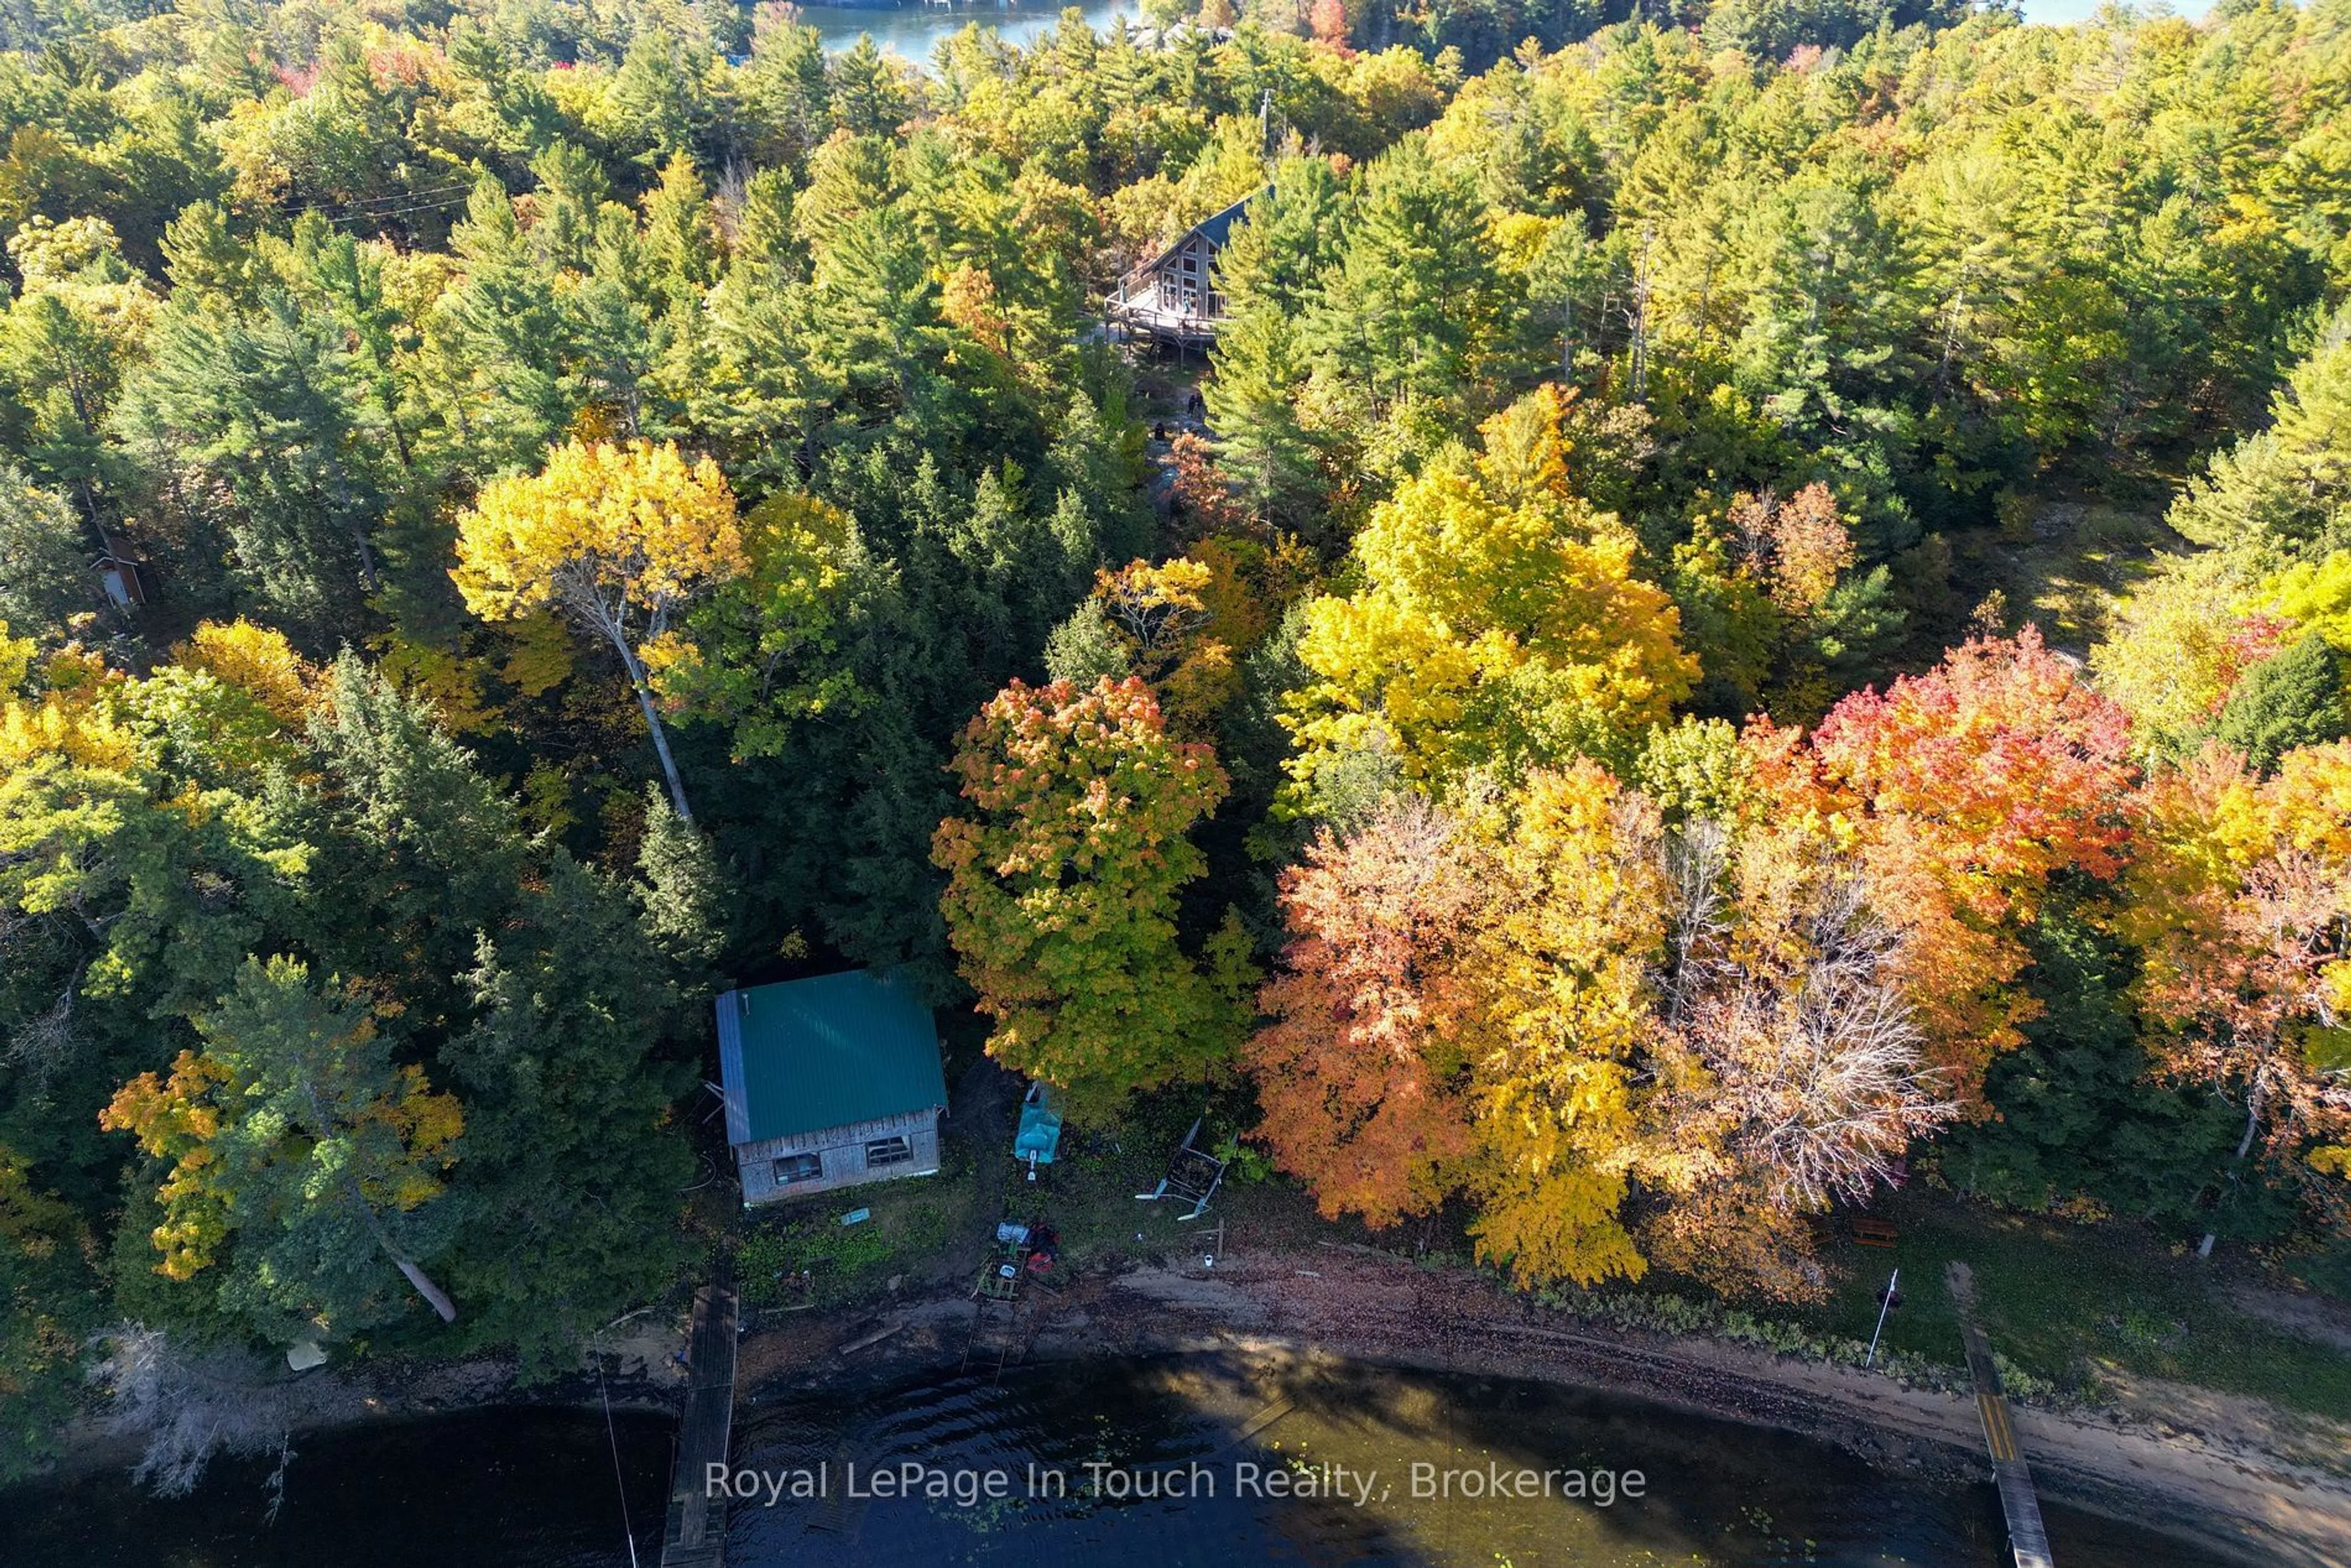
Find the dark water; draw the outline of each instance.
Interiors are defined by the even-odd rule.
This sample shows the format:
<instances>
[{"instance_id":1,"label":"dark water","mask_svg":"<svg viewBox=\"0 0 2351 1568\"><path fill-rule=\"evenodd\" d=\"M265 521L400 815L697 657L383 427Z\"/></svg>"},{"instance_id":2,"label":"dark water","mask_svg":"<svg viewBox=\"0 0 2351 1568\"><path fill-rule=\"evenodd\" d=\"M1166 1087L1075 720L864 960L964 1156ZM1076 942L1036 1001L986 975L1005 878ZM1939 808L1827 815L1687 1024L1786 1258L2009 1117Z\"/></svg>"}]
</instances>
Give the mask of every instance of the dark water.
<instances>
[{"instance_id":1,"label":"dark water","mask_svg":"<svg viewBox=\"0 0 2351 1568\"><path fill-rule=\"evenodd\" d=\"M471 1412L298 1438L277 1520L267 1521L263 1487L275 1463L216 1462L193 1495L162 1501L136 1490L120 1472L0 1492L0 1568L626 1568L628 1558L611 1447L601 1414L513 1408ZM656 1563L675 1424L662 1416L616 1415L614 1426L639 1548L648 1568Z\"/></svg>"},{"instance_id":2,"label":"dark water","mask_svg":"<svg viewBox=\"0 0 2351 1568\"><path fill-rule=\"evenodd\" d=\"M736 1465L772 1472L823 1467L831 1497L737 1507L727 1556L735 1567L1018 1564L1022 1568L1224 1568L1258 1563L1625 1568L1635 1564L1995 1567L2007 1558L1990 1485L1941 1488L1881 1475L1836 1448L1621 1399L1538 1385L1362 1368L1183 1358L1035 1366L1003 1380L926 1380L872 1396L784 1399L738 1412ZM604 1568L629 1563L611 1455L600 1416L557 1412L494 1410L306 1440L274 1527L263 1520L260 1465L220 1465L195 1497L168 1503L141 1497L117 1476L0 1493L0 1564L6 1568ZM2154 1533L2051 1507L2049 1529L2064 1568L2216 1568L2220 1561ZM641 1416L620 1420L622 1463L642 1562L653 1568L673 1427ZM967 1497L850 1498L843 1483L851 1462L870 1491L873 1466L915 1464ZM1551 1497L1458 1496L1521 1469L1554 1471ZM1335 1476L1347 1496L1247 1496L1251 1465L1257 1491L1315 1490ZM1416 1464L1429 1490L1453 1477L1454 1497L1412 1497ZM1599 1507L1596 1472L1606 1472L1619 1495Z\"/></svg>"}]
</instances>

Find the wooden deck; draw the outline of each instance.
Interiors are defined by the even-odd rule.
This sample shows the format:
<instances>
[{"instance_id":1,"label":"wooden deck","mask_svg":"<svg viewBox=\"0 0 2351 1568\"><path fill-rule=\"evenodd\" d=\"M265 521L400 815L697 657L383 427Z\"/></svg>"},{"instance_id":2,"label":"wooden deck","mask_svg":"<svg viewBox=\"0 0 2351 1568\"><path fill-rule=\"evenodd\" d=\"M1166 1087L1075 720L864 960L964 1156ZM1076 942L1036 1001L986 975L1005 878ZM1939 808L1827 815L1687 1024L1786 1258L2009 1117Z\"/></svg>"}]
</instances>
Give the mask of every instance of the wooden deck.
<instances>
[{"instance_id":1,"label":"wooden deck","mask_svg":"<svg viewBox=\"0 0 2351 1568\"><path fill-rule=\"evenodd\" d=\"M689 1345L689 1389L681 1428L663 1548L662 1568L721 1568L727 1529L726 1498L711 1496L705 1484L706 1465L728 1461L737 1342L737 1296L724 1266L710 1284L695 1294Z\"/></svg>"},{"instance_id":2,"label":"wooden deck","mask_svg":"<svg viewBox=\"0 0 2351 1568\"><path fill-rule=\"evenodd\" d=\"M1183 349L1205 349L1214 344L1224 318L1163 308L1148 293L1139 298L1113 297L1106 305L1110 320L1163 343Z\"/></svg>"}]
</instances>

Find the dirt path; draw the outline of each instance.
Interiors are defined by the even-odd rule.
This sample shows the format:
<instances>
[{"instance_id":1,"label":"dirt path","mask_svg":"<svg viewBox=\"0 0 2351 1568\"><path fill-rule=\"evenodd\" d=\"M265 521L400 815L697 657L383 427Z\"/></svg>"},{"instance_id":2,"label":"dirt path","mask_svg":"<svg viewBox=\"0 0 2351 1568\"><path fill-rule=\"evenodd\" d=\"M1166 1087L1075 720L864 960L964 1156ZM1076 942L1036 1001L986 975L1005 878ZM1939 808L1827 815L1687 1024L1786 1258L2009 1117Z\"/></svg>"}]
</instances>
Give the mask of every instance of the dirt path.
<instances>
[{"instance_id":1,"label":"dirt path","mask_svg":"<svg viewBox=\"0 0 2351 1568\"><path fill-rule=\"evenodd\" d=\"M1433 1370L1468 1371L1597 1387L1833 1441L1882 1464L1945 1478L1978 1477L1987 1469L1973 1401L1846 1367L1807 1362L1718 1340L1620 1333L1546 1311L1462 1270L1429 1270L1373 1251L1333 1248L1307 1252L1232 1252L1210 1272L1143 1269L1034 1302L1029 1326L1031 1359L1214 1350L1329 1354ZM2222 1399L2236 1417L2182 1426L2145 1410L2137 1422L2017 1408L2016 1424L2043 1495L2186 1536L2252 1563L2295 1568L2341 1568L2351 1562L2351 1480L2280 1455L2293 1450L2246 1416L2255 1402ZM923 1301L870 1315L799 1327L746 1345L744 1370L804 1385L955 1360L969 1312L964 1302ZM862 1338L876 1347L861 1354L847 1348ZM2342 1446L2341 1427L2319 1438Z\"/></svg>"}]
</instances>

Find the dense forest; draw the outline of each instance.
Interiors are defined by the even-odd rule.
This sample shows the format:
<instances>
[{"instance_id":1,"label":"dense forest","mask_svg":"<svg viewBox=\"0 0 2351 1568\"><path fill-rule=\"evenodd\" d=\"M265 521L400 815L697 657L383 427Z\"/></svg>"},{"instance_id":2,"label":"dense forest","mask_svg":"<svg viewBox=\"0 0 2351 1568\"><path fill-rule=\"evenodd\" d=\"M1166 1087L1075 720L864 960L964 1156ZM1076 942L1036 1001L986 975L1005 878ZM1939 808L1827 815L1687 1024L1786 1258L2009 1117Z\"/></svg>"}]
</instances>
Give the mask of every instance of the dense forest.
<instances>
[{"instance_id":1,"label":"dense forest","mask_svg":"<svg viewBox=\"0 0 2351 1568\"><path fill-rule=\"evenodd\" d=\"M789 6L530 0L15 0L0 23L0 1475L49 1446L101 1336L517 1355L537 1372L572 1365L581 1336L679 1280L712 985L848 965L910 965L945 1007L985 1015L990 1052L1102 1123L1153 1086L1208 1079L1256 1096L1259 1144L1325 1208L1380 1225L1458 1205L1483 1255L1530 1283L1678 1274L1735 1294L1801 1301L1822 1288L1808 1218L1907 1171L1994 1205L2137 1220L2158 1242L2258 1244L2320 1282L2351 1277L2351 5L2223 2L2205 23L2114 10L2064 30L1953 3L1550 0L1154 0L1151 26L1096 36L1071 16L1025 50L969 26L918 68L864 45L829 57ZM1230 312L1203 374L1103 331L1104 294L1187 225L1246 199L1217 276ZM2113 548L2117 518L2144 520L2126 595L2085 615L2045 613L2028 570Z\"/></svg>"}]
</instances>

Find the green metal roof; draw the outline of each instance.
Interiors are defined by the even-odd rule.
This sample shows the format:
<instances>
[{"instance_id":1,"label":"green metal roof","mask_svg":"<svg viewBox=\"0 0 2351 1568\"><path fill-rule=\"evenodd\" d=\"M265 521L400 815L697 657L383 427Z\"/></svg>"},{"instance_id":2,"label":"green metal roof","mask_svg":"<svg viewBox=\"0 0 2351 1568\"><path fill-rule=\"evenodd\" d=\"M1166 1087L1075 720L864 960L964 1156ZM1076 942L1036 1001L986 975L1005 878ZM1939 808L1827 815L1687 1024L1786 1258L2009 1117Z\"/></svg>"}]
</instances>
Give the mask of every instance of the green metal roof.
<instances>
[{"instance_id":1,"label":"green metal roof","mask_svg":"<svg viewBox=\"0 0 2351 1568\"><path fill-rule=\"evenodd\" d=\"M890 1117L946 1104L946 1098L934 1019L909 979L895 972L862 970L727 991L716 999L716 1020L730 1142L740 1145Z\"/></svg>"}]
</instances>

